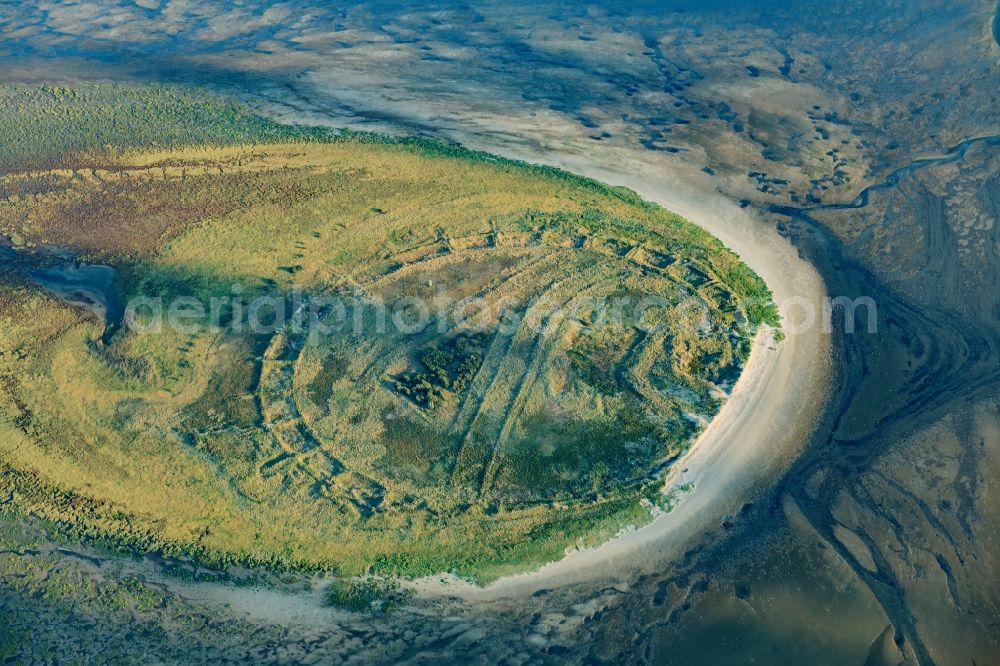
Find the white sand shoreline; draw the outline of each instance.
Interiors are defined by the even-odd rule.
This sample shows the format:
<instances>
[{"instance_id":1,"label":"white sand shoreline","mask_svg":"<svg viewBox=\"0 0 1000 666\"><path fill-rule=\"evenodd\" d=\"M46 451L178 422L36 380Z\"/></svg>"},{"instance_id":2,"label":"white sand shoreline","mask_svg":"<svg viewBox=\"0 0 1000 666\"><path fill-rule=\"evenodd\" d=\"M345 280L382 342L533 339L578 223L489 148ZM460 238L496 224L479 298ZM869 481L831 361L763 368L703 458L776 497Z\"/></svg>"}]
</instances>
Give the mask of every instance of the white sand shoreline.
<instances>
[{"instance_id":1,"label":"white sand shoreline","mask_svg":"<svg viewBox=\"0 0 1000 666\"><path fill-rule=\"evenodd\" d=\"M565 557L531 572L507 576L481 587L452 576L429 576L407 584L424 598L446 595L478 601L527 594L537 590L591 579L610 578L643 568L660 569L707 529L717 527L725 515L737 512L756 490L789 464L810 432L823 400L829 375L829 335L818 325L791 334L776 346L768 329L759 331L747 365L728 400L697 441L666 477L668 489L691 483L694 490L682 494L674 509L641 528L626 530L616 538L597 547L571 552ZM714 191L709 177L670 175L670 179L637 176L598 165L587 158L517 153L503 146L471 145L500 155L559 167L613 185L622 185L703 227L735 252L769 285L780 308L792 299L819 307L827 293L818 272L800 256L792 245L748 210Z\"/></svg>"}]
</instances>

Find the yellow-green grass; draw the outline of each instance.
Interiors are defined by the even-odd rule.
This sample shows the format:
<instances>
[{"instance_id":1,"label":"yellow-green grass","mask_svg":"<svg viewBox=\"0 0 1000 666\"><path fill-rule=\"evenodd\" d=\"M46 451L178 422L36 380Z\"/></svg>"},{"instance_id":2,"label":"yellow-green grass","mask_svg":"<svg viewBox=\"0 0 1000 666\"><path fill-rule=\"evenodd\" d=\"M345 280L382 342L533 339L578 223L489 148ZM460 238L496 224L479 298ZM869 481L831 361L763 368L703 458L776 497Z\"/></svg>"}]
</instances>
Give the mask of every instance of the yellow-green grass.
<instances>
[{"instance_id":1,"label":"yellow-green grass","mask_svg":"<svg viewBox=\"0 0 1000 666\"><path fill-rule=\"evenodd\" d=\"M653 504L664 504L657 472L688 446L742 367L756 326L775 317L765 285L730 252L696 226L631 194L577 177L428 142L271 129L253 146L217 141L159 149L140 141L57 161L57 168L41 169L29 162L1 177L0 232L20 240L25 261L47 261L30 248L55 245L116 266L120 299L193 297L206 304L214 297L314 297L357 292L393 304L405 297L433 297L443 284L451 298L517 296L523 316L538 314L542 323L505 335L494 313L480 316L486 332L469 344L455 330L325 335L311 346L293 328L257 334L230 326L109 332L92 316L59 301L14 269L0 275L0 494L13 491L18 504L78 535L213 561L331 569L350 576L368 571L412 575L451 571L485 580L555 559L569 546L606 540L624 525L649 521ZM604 325L591 302L654 295L666 299L639 320ZM434 402L414 399L405 387L437 382ZM561 320L540 307L543 296L566 305Z\"/></svg>"}]
</instances>

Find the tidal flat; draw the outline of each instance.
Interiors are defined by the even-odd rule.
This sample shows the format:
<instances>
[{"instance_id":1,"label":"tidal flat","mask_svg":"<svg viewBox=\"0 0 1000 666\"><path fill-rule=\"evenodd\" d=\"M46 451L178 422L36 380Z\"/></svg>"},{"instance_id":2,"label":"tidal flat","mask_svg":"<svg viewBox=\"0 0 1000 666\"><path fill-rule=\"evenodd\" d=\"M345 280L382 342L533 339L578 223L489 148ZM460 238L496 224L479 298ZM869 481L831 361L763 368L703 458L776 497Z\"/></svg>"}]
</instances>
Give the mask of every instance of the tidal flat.
<instances>
[{"instance_id":1,"label":"tidal flat","mask_svg":"<svg viewBox=\"0 0 1000 666\"><path fill-rule=\"evenodd\" d=\"M170 592L166 608L184 608L177 622L154 605L71 605L84 585L115 570L56 554L41 558L24 544L6 548L3 582L4 650L24 662L104 645L104 654L134 661L137 642L166 662L226 656L266 662L356 660L383 662L474 660L538 663L704 663L764 661L771 663L991 663L997 653L998 565L995 555L997 438L997 154L994 142L980 141L958 155L948 151L972 139L997 135L998 46L994 36L996 2L973 1L941 3L675 3L569 9L507 2L489 7L397 7L360 2L338 10L225 5L142 9L98 3L5 12L4 25L18 29L4 45L7 82L77 85L89 79L146 81L211 88L278 120L456 140L470 147L557 164L617 185L646 180L632 189L707 227L727 244L757 223L789 244L793 255L811 265L828 295L874 298L878 305L877 335L831 331L823 392L806 395L814 410L755 487L712 507L684 535L595 568L597 575L529 587L530 594L462 601L457 594L415 599L386 615L354 615L322 608L318 596L283 594L281 603L247 602L242 588L222 586L190 599ZM61 597L44 591L53 571L80 572ZM140 641L109 641L138 618L146 624ZM740 256L778 293L782 286L739 248ZM849 205L875 185L863 207ZM326 627L303 621L327 613ZM230 588L230 613L217 616Z\"/></svg>"}]
</instances>

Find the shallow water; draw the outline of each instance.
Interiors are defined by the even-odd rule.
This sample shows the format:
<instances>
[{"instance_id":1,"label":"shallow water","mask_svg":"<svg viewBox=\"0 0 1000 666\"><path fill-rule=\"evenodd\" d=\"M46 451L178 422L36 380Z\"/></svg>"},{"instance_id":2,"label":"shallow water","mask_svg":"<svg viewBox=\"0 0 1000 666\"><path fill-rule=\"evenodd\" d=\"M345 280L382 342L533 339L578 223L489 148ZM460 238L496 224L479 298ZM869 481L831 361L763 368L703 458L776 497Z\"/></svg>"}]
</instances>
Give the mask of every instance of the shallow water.
<instances>
[{"instance_id":1,"label":"shallow water","mask_svg":"<svg viewBox=\"0 0 1000 666\"><path fill-rule=\"evenodd\" d=\"M118 322L121 316L121 309L115 288L116 272L113 268L102 265L93 265L74 262L49 268L35 270L30 273L34 280L50 292L66 302L90 311L97 315L107 324L112 325Z\"/></svg>"},{"instance_id":2,"label":"shallow water","mask_svg":"<svg viewBox=\"0 0 1000 666\"><path fill-rule=\"evenodd\" d=\"M53 265L40 268L31 268L26 271L26 275L39 285L66 303L92 312L111 329L120 322L123 312L118 296L116 283L117 271L110 266L80 262L73 259L71 254L60 250L47 250L44 255L58 257L59 261ZM8 246L0 246L0 259L13 262L18 261L23 255L17 250Z\"/></svg>"}]
</instances>

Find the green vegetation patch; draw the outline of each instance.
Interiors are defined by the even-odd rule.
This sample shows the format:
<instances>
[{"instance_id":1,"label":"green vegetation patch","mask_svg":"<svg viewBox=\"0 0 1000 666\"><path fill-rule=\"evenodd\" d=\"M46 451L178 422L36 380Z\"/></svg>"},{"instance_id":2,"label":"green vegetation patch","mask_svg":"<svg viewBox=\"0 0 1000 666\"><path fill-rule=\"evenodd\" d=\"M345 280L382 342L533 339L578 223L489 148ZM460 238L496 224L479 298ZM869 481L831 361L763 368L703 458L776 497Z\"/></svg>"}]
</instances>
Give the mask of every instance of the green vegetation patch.
<instances>
[{"instance_id":1,"label":"green vegetation patch","mask_svg":"<svg viewBox=\"0 0 1000 666\"><path fill-rule=\"evenodd\" d=\"M423 409L435 409L450 395L461 395L482 366L484 350L491 337L485 333L472 334L462 334L422 349L418 354L419 366L392 379L393 387L399 394L408 398Z\"/></svg>"},{"instance_id":2,"label":"green vegetation patch","mask_svg":"<svg viewBox=\"0 0 1000 666\"><path fill-rule=\"evenodd\" d=\"M386 612L391 611L405 604L410 595L407 591L401 590L398 582L393 580L367 577L333 581L324 591L326 605L358 612Z\"/></svg>"}]
</instances>

